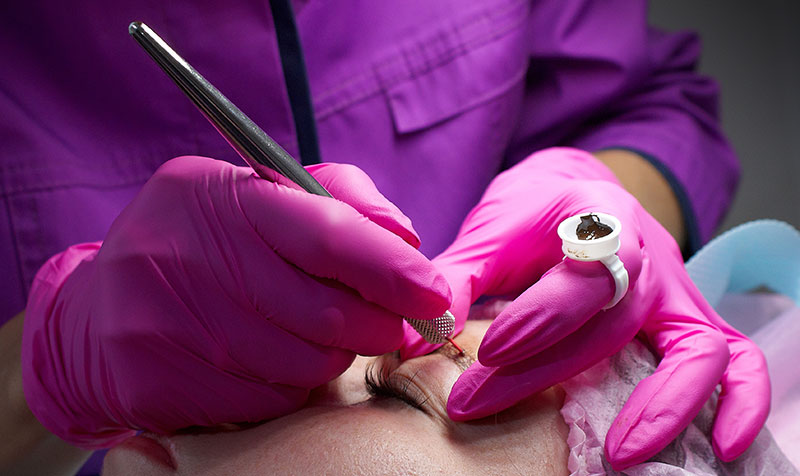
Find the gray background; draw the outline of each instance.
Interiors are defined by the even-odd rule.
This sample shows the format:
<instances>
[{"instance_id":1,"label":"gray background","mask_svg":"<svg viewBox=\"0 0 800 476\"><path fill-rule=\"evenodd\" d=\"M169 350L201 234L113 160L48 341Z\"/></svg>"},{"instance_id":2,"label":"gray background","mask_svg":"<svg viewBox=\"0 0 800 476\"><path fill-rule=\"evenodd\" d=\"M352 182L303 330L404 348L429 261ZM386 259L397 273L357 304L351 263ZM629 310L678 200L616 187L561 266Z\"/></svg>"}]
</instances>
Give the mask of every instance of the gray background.
<instances>
[{"instance_id":1,"label":"gray background","mask_svg":"<svg viewBox=\"0 0 800 476\"><path fill-rule=\"evenodd\" d=\"M701 36L703 48L700 70L720 82L723 127L742 163L742 178L733 206L719 230L724 231L740 223L761 218L777 218L800 228L800 99L800 0L770 0L758 2L711 0L650 0L650 20L652 24L667 30L691 29Z\"/></svg>"}]
</instances>

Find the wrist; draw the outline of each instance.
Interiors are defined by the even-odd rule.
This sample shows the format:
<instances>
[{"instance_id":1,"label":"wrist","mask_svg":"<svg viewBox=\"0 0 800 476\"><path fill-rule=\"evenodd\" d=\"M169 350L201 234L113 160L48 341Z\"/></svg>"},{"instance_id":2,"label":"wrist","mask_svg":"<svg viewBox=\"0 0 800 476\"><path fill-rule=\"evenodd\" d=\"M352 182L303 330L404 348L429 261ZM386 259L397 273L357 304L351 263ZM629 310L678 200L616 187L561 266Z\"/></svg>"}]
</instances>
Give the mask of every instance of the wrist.
<instances>
[{"instance_id":1,"label":"wrist","mask_svg":"<svg viewBox=\"0 0 800 476\"><path fill-rule=\"evenodd\" d=\"M35 445L47 432L37 421L29 409L25 400L22 383L21 358L21 340L24 314L19 314L0 328L0 386L3 396L0 400L1 409L0 414L0 433L10 432L3 440L14 445L0 445L0 468L5 467L19 451L24 451Z\"/></svg>"},{"instance_id":2,"label":"wrist","mask_svg":"<svg viewBox=\"0 0 800 476\"><path fill-rule=\"evenodd\" d=\"M651 163L632 151L620 149L609 149L595 152L594 156L607 167L617 178L620 184L639 201L643 208L661 224L673 237L682 248L686 242L685 223L677 197L666 179Z\"/></svg>"},{"instance_id":3,"label":"wrist","mask_svg":"<svg viewBox=\"0 0 800 476\"><path fill-rule=\"evenodd\" d=\"M21 363L21 345L24 317L24 313L20 313L0 328L0 393L0 441L4 441L0 448L0 474L74 474L88 457L89 453L74 447L56 437L40 424L28 407L23 390Z\"/></svg>"}]
</instances>

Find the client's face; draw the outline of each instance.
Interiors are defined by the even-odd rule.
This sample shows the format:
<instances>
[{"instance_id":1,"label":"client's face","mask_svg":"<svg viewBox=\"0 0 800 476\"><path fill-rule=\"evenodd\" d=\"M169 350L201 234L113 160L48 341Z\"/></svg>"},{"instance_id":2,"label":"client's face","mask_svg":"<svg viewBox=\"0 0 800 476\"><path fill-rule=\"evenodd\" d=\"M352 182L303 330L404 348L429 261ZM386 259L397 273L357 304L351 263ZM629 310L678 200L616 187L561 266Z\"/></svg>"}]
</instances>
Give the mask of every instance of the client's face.
<instances>
[{"instance_id":1,"label":"client's face","mask_svg":"<svg viewBox=\"0 0 800 476\"><path fill-rule=\"evenodd\" d=\"M124 474L151 475L183 474L192 475L233 474L241 475L312 474L565 474L568 451L566 444L567 428L559 414L563 396L554 388L528 399L496 416L465 423L453 422L447 418L446 405L449 390L471 360L490 321L468 321L465 329L455 340L468 354L460 356L450 344L432 354L402 362L389 355L377 358L359 358L347 372L326 386L315 391L308 405L296 413L245 429L224 429L165 437L138 436L130 439L106 454L103 474L107 476Z\"/></svg>"}]
</instances>

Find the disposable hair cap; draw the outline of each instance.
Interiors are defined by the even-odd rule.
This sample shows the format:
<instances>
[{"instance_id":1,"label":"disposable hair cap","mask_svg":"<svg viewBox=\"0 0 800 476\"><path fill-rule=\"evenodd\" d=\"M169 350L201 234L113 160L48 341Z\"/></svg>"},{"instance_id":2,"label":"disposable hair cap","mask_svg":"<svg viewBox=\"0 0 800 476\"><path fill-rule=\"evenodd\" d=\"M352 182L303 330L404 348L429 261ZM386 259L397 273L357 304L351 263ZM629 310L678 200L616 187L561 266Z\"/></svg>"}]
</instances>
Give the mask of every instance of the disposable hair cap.
<instances>
[{"instance_id":1,"label":"disposable hair cap","mask_svg":"<svg viewBox=\"0 0 800 476\"><path fill-rule=\"evenodd\" d=\"M745 292L761 286L765 286L792 299L800 307L800 232L789 224L778 220L765 219L749 222L736 227L716 237L694 255L686 264L687 272L704 297L712 306L716 306L726 292Z\"/></svg>"}]
</instances>

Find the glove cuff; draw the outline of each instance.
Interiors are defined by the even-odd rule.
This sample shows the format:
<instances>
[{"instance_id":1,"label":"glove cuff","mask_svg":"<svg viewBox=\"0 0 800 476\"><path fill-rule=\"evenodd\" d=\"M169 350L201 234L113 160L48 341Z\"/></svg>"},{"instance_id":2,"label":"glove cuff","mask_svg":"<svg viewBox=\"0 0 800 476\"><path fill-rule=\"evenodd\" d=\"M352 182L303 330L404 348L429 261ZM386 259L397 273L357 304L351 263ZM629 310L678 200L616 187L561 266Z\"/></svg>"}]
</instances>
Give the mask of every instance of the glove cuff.
<instances>
[{"instance_id":1,"label":"glove cuff","mask_svg":"<svg viewBox=\"0 0 800 476\"><path fill-rule=\"evenodd\" d=\"M529 156L509 170L520 168L531 174L536 178L547 177L548 182L554 176L571 179L588 180L602 180L622 186L615 174L601 161L589 152L579 149L564 147L554 147L537 152Z\"/></svg>"},{"instance_id":2,"label":"glove cuff","mask_svg":"<svg viewBox=\"0 0 800 476\"><path fill-rule=\"evenodd\" d=\"M78 393L87 391L80 379L74 379L70 360L64 356L75 349L64 349L61 341L63 329L78 327L81 323L67 321L64 314L64 301L61 295L66 283L81 263L93 260L102 242L94 242L75 245L49 259L40 269L33 280L25 313L22 344L22 366L23 388L27 404L40 423L58 437L72 444L87 449L95 449L111 446L136 433L128 429L107 429L110 424L96 425L86 410L93 404L77 398ZM98 431L87 431L86 427L95 427Z\"/></svg>"}]
</instances>

